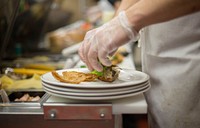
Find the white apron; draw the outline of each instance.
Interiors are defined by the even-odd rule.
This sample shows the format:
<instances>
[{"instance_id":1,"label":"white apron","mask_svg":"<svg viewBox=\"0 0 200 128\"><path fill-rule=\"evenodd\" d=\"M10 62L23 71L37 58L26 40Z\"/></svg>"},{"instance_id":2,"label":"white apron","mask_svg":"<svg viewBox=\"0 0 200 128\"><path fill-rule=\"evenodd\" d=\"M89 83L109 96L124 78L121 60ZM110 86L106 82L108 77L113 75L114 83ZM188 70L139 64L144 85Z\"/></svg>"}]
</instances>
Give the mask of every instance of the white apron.
<instances>
[{"instance_id":1,"label":"white apron","mask_svg":"<svg viewBox=\"0 0 200 128\"><path fill-rule=\"evenodd\" d=\"M142 57L142 61L143 71L150 75L150 81L152 85L151 89L145 93L145 97L147 101L148 105L148 111L150 124L150 128L200 128L200 12L194 14L182 17L171 21L158 24L150 26L144 29L144 31L141 36Z\"/></svg>"}]
</instances>

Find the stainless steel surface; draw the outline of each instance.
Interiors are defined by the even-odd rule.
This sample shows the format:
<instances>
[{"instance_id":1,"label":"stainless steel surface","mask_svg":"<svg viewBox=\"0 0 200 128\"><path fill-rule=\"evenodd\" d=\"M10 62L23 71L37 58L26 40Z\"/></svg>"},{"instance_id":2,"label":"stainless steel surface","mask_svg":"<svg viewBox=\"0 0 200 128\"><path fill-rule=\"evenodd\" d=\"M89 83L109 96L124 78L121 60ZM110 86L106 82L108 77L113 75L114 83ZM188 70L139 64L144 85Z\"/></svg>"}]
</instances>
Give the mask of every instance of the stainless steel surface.
<instances>
[{"instance_id":1,"label":"stainless steel surface","mask_svg":"<svg viewBox=\"0 0 200 128\"><path fill-rule=\"evenodd\" d=\"M0 95L3 103L9 103L10 101L6 92L2 87L2 84L0 80Z\"/></svg>"},{"instance_id":2,"label":"stainless steel surface","mask_svg":"<svg viewBox=\"0 0 200 128\"><path fill-rule=\"evenodd\" d=\"M23 108L19 107L13 107L15 106L10 107L6 106L0 106L0 115L3 114L14 114L18 115L16 114L22 115L26 114L27 115L34 115L38 114L36 115L40 114L38 115L43 115L43 111L42 107L21 107Z\"/></svg>"},{"instance_id":3,"label":"stainless steel surface","mask_svg":"<svg viewBox=\"0 0 200 128\"><path fill-rule=\"evenodd\" d=\"M4 89L0 89L0 95L2 99L2 102L5 103L9 103L10 101L6 92Z\"/></svg>"},{"instance_id":4,"label":"stainless steel surface","mask_svg":"<svg viewBox=\"0 0 200 128\"><path fill-rule=\"evenodd\" d=\"M43 106L42 106L44 102L48 99L50 95L46 93L45 93L42 98L41 98L39 102L34 102L30 103L32 102L27 103L23 102L13 103L14 102L6 103L1 103L0 106L0 114L20 114L33 115L37 114L41 115L45 114L43 112Z\"/></svg>"},{"instance_id":5,"label":"stainless steel surface","mask_svg":"<svg viewBox=\"0 0 200 128\"><path fill-rule=\"evenodd\" d=\"M45 102L48 98L50 95L44 92L43 91L44 94L40 99L39 101L27 102L17 102L13 101L5 103L0 103L0 106L7 107L41 107L43 102Z\"/></svg>"}]
</instances>

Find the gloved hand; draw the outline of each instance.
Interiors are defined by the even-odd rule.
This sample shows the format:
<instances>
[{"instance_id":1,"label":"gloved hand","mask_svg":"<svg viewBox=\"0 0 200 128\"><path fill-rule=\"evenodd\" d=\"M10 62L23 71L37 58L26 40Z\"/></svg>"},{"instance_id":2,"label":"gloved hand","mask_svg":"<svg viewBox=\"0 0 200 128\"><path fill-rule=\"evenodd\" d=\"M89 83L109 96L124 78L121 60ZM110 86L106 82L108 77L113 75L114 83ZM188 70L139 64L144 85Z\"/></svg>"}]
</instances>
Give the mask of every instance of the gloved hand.
<instances>
[{"instance_id":1,"label":"gloved hand","mask_svg":"<svg viewBox=\"0 0 200 128\"><path fill-rule=\"evenodd\" d=\"M123 11L119 13L119 15L114 18L100 27L89 31L90 32L87 32L85 37L78 51L81 59L84 63L88 66L89 70L93 70L102 71L103 69L102 64L105 66L110 66L111 64L111 60L110 62L109 57L113 55L117 50L119 47L131 40L134 41L138 40L138 34L129 22L126 15L124 11Z\"/></svg>"}]
</instances>

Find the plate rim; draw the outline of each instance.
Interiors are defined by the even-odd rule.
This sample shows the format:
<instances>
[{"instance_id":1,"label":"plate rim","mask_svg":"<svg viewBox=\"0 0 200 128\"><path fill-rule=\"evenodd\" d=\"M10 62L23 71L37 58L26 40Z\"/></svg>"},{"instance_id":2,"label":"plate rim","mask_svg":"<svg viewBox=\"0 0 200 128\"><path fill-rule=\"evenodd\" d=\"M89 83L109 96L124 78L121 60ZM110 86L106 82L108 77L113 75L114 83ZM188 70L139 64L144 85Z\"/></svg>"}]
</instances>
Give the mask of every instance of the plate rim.
<instances>
[{"instance_id":1,"label":"plate rim","mask_svg":"<svg viewBox=\"0 0 200 128\"><path fill-rule=\"evenodd\" d=\"M125 94L120 96L120 95L115 96L111 96L97 97L87 97L73 96L69 96L65 95L57 94L51 92L47 92L48 94L59 97L70 99L74 100L89 101L98 101L113 100L125 98L133 96L138 95L147 91L151 88L151 85L149 86L145 89L141 91L139 91L135 93L129 93L125 95Z\"/></svg>"},{"instance_id":2,"label":"plate rim","mask_svg":"<svg viewBox=\"0 0 200 128\"><path fill-rule=\"evenodd\" d=\"M133 73L138 73L144 75L144 79L140 81L133 81L135 82L131 81L124 81L124 83L117 83L113 84L110 86L108 86L109 82L105 82L98 80L103 83L101 85L94 85L96 86L89 84L90 85L80 84L72 84L68 83L60 82L55 79L51 74L51 72L46 73L41 76L41 81L49 84L53 84L59 86L64 86L74 88L106 88L121 87L133 85L137 85L138 84L143 83L149 80L149 75L143 72L133 69L126 68L122 68L122 70L131 70L135 72ZM90 71L86 68L71 68L73 69L68 69L56 70L57 73L60 73L64 71L78 71L83 70ZM50 82L44 78L46 77L44 76L48 76L46 75L51 75L53 79L56 80L56 81ZM85 83L92 83L90 82L82 82ZM76 85L82 85L80 86L74 86ZM91 82L93 83L95 84L95 82Z\"/></svg>"},{"instance_id":3,"label":"plate rim","mask_svg":"<svg viewBox=\"0 0 200 128\"><path fill-rule=\"evenodd\" d=\"M47 86L52 89L63 91L63 89L65 89L72 92L92 92L90 91L95 92L100 92L105 91L103 92L118 91L125 90L127 88L132 88L130 89L138 88L142 86L146 86L144 85L149 84L151 83L148 81L145 82L137 85L132 86L132 85L124 87L108 88L74 88L62 86L58 86L56 85L50 84L43 82L42 83L42 87L44 83L44 86Z\"/></svg>"},{"instance_id":4,"label":"plate rim","mask_svg":"<svg viewBox=\"0 0 200 128\"><path fill-rule=\"evenodd\" d=\"M100 92L102 93L98 92L100 93L94 92L83 93L85 92L78 93L65 91L63 91L53 90L45 86L43 86L44 90L51 91L58 94L66 94L72 96L80 96L91 97L104 96L108 96L119 95L127 93L133 93L139 91L143 89L145 89L149 86L151 85L149 84L146 85L139 88L122 91L108 92Z\"/></svg>"}]
</instances>

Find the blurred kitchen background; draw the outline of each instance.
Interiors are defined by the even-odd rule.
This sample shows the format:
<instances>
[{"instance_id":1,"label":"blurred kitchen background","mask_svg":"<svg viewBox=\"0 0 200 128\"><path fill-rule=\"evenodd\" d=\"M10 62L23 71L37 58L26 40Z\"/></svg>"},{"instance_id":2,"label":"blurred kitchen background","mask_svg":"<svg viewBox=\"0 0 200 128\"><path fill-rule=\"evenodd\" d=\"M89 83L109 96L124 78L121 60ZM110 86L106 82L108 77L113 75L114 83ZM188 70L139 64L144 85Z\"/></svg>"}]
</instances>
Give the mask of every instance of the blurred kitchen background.
<instances>
[{"instance_id":1,"label":"blurred kitchen background","mask_svg":"<svg viewBox=\"0 0 200 128\"><path fill-rule=\"evenodd\" d=\"M58 60L62 59L61 53L63 49L81 42L83 39L86 32L91 29L103 23L108 21L114 14L114 9L115 11L120 1L116 1L110 0L106 5L105 0L0 0L0 56L1 68L9 63L4 64L5 62L9 62L21 58L29 58L33 57L38 56L43 59L45 58L40 56L45 56L51 59ZM137 68L140 70L140 49L135 44L133 45L134 59ZM106 13L102 13L102 11L107 11Z\"/></svg>"},{"instance_id":2,"label":"blurred kitchen background","mask_svg":"<svg viewBox=\"0 0 200 128\"><path fill-rule=\"evenodd\" d=\"M26 82L27 86L24 88L24 83L20 86L14 86L11 82L16 80L16 76L12 74L8 74L8 69L17 68L40 69L44 71L50 71L65 68L66 65L69 68L74 66L75 62L77 62L77 47L83 39L86 32L110 20L113 16L120 3L120 0L50 0L0 0L0 69L1 73L2 86L6 90L13 89L27 89L34 87L40 89L42 88L39 76L33 76L31 80ZM129 53L133 53L133 60L137 70L141 70L140 49L136 42L131 44L129 49L122 49L120 52L125 56ZM124 122L125 128L132 127L135 125L133 120L138 120L130 115L128 115ZM117 63L123 62L123 58L118 58ZM11 78L8 83L8 77L3 77L5 74L12 77ZM27 74L28 72L20 69L21 72ZM20 77L19 80L28 78ZM34 82L33 86L29 84Z\"/></svg>"}]
</instances>

